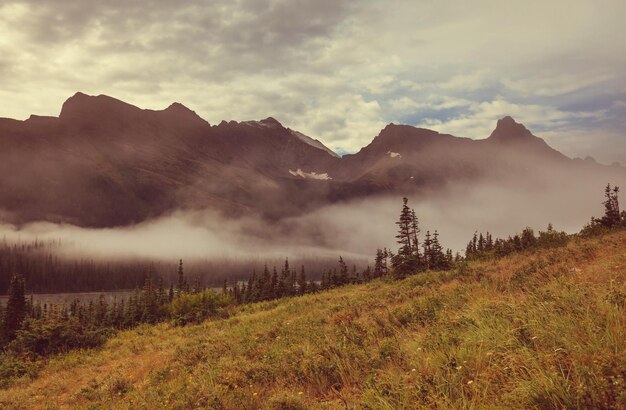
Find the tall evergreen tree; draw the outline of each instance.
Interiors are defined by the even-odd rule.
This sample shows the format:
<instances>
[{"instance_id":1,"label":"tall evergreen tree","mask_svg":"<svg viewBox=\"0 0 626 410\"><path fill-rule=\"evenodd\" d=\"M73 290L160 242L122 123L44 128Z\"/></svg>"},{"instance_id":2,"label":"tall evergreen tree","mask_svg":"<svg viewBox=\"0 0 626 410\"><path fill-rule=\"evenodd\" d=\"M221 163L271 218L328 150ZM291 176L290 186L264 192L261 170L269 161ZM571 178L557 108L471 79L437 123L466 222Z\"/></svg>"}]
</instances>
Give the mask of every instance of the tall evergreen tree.
<instances>
[{"instance_id":1,"label":"tall evergreen tree","mask_svg":"<svg viewBox=\"0 0 626 410\"><path fill-rule=\"evenodd\" d=\"M616 186L612 189L610 184L607 184L605 191L605 200L603 203L605 207L605 215L599 220L603 225L609 227L613 227L619 224L621 218L618 199L619 187Z\"/></svg>"},{"instance_id":2,"label":"tall evergreen tree","mask_svg":"<svg viewBox=\"0 0 626 410\"><path fill-rule=\"evenodd\" d=\"M303 266L302 264L300 273L298 277L298 294L303 295L307 292L307 283L304 265Z\"/></svg>"},{"instance_id":3,"label":"tall evergreen tree","mask_svg":"<svg viewBox=\"0 0 626 410\"><path fill-rule=\"evenodd\" d=\"M339 274L338 285L344 285L348 283L349 281L348 268L342 257L340 255L338 265L339 263Z\"/></svg>"},{"instance_id":4,"label":"tall evergreen tree","mask_svg":"<svg viewBox=\"0 0 626 410\"><path fill-rule=\"evenodd\" d=\"M402 208L399 219L396 223L398 226L398 232L396 236L397 242L400 246L399 254L409 256L412 250L412 246L411 229L413 220L412 216L412 212L408 205L408 198L404 197L403 202Z\"/></svg>"},{"instance_id":5,"label":"tall evergreen tree","mask_svg":"<svg viewBox=\"0 0 626 410\"><path fill-rule=\"evenodd\" d=\"M418 221L414 211L408 207L408 200L405 196L403 199L403 204L399 219L396 223L398 226L398 232L396 236L397 242L400 246L397 254L391 259L393 268L394 275L400 278L417 271L420 261L417 236L419 231Z\"/></svg>"},{"instance_id":6,"label":"tall evergreen tree","mask_svg":"<svg viewBox=\"0 0 626 410\"><path fill-rule=\"evenodd\" d=\"M384 272L384 253L382 249L377 249L376 255L374 263L374 277L379 278L383 276Z\"/></svg>"},{"instance_id":7,"label":"tall evergreen tree","mask_svg":"<svg viewBox=\"0 0 626 410\"><path fill-rule=\"evenodd\" d=\"M430 249L430 263L432 268L439 269L446 269L446 260L445 255L439 241L439 235L436 229L433 235L431 244Z\"/></svg>"},{"instance_id":8,"label":"tall evergreen tree","mask_svg":"<svg viewBox=\"0 0 626 410\"><path fill-rule=\"evenodd\" d=\"M10 340L14 338L16 331L20 329L22 323L26 316L27 303L25 295L25 281L22 275L15 273L11 279L8 292L9 296L5 310L4 315L3 330L5 338Z\"/></svg>"},{"instance_id":9,"label":"tall evergreen tree","mask_svg":"<svg viewBox=\"0 0 626 410\"><path fill-rule=\"evenodd\" d=\"M423 256L424 266L427 270L431 267L432 263L432 251L431 247L432 243L430 231L427 231L424 242L423 246L424 250L423 251Z\"/></svg>"},{"instance_id":10,"label":"tall evergreen tree","mask_svg":"<svg viewBox=\"0 0 626 410\"><path fill-rule=\"evenodd\" d=\"M182 293L188 291L188 284L184 274L183 261L184 260L180 259L177 274L178 277L177 288L178 293Z\"/></svg>"},{"instance_id":11,"label":"tall evergreen tree","mask_svg":"<svg viewBox=\"0 0 626 410\"><path fill-rule=\"evenodd\" d=\"M414 210L412 208L411 213L411 224L410 228L411 230L412 246L414 251L414 255L419 262L420 257L419 242L418 238L420 231L419 226L418 219Z\"/></svg>"}]
</instances>

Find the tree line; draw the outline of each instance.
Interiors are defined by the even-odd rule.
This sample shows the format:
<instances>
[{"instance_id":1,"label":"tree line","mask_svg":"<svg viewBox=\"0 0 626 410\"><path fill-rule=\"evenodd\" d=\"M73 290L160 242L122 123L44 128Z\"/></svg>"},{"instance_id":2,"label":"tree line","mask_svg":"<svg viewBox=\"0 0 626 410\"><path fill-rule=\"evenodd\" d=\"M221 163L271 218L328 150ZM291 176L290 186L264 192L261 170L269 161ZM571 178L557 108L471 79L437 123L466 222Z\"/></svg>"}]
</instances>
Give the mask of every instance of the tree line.
<instances>
[{"instance_id":1,"label":"tree line","mask_svg":"<svg viewBox=\"0 0 626 410\"><path fill-rule=\"evenodd\" d=\"M131 289L142 285L147 270L151 268L151 264L147 262L122 262L98 261L86 258L70 259L59 255L63 252L71 249L71 244L65 244L58 240L43 241L39 240L15 243L9 243L5 240L0 243L0 294L6 294L14 272L19 272L26 280L30 292L72 292L98 290Z\"/></svg>"},{"instance_id":2,"label":"tree line","mask_svg":"<svg viewBox=\"0 0 626 410\"><path fill-rule=\"evenodd\" d=\"M614 229L617 229L626 227L626 211L620 211L619 198L619 187L607 184L604 191L604 197L605 199L602 204L604 205L604 214L601 218L596 217L592 217L590 222L585 225L581 232L582 235L587 236L591 236L601 234Z\"/></svg>"},{"instance_id":3,"label":"tree line","mask_svg":"<svg viewBox=\"0 0 626 410\"><path fill-rule=\"evenodd\" d=\"M471 240L467 244L465 252L465 260L479 260L503 257L513 253L531 249L556 247L565 245L569 241L569 236L564 232L555 230L551 222L545 231L539 231L537 236L532 228L528 227L523 230L520 234L516 234L505 239L499 238L494 240L492 236L488 231L486 234L476 232Z\"/></svg>"},{"instance_id":4,"label":"tree line","mask_svg":"<svg viewBox=\"0 0 626 410\"><path fill-rule=\"evenodd\" d=\"M103 294L97 301L83 302L77 299L68 304L52 304L36 302L26 297L25 277L17 273L12 276L9 288L9 297L5 307L0 304L0 347L16 350L33 347L38 354L50 353L51 346L89 346L103 342L103 336L115 330L128 329L142 323L152 324L163 321L170 320L177 324L184 324L201 321L218 313L219 309L233 303L229 297L201 287L197 283L191 286L185 275L181 259L177 271L177 285L173 284L166 288L161 277L147 276L142 288L137 288L127 299L115 300L111 303L107 302Z\"/></svg>"},{"instance_id":5,"label":"tree line","mask_svg":"<svg viewBox=\"0 0 626 410\"><path fill-rule=\"evenodd\" d=\"M340 255L337 267L322 272L320 283L307 280L304 266L302 266L299 273L294 269L290 269L288 259L279 274L275 266L271 272L266 265L262 275L252 273L247 281L236 283L229 287L224 284L224 293L233 298L235 303L250 303L318 292L351 284L358 284L384 277L399 279L431 269L444 270L452 268L455 262L460 260L460 256L453 257L451 249L444 250L440 243L437 230L432 235L428 230L421 246L419 236L420 232L419 221L414 210L408 206L408 200L405 196L399 218L396 223L398 230L395 241L401 246L395 254L386 248L378 249L374 261L374 269L369 265L361 271L354 265L350 268Z\"/></svg>"}]
</instances>

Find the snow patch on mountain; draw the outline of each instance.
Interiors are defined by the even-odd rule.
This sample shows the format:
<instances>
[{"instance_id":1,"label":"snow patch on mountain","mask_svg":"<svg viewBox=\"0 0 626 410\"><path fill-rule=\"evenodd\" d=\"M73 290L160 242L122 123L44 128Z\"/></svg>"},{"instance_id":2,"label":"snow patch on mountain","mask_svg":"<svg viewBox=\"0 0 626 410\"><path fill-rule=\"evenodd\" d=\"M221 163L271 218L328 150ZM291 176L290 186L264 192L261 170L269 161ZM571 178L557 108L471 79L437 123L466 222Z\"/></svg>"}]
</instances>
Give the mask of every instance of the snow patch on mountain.
<instances>
[{"instance_id":1,"label":"snow patch on mountain","mask_svg":"<svg viewBox=\"0 0 626 410\"><path fill-rule=\"evenodd\" d=\"M396 152L388 151L387 154L392 158L402 158L401 154Z\"/></svg>"},{"instance_id":2,"label":"snow patch on mountain","mask_svg":"<svg viewBox=\"0 0 626 410\"><path fill-rule=\"evenodd\" d=\"M289 170L289 173L294 176L298 176L306 179L327 180L331 180L332 178L326 173L321 173L319 174L315 172L305 172L301 170L303 169L298 168L297 171Z\"/></svg>"}]
</instances>

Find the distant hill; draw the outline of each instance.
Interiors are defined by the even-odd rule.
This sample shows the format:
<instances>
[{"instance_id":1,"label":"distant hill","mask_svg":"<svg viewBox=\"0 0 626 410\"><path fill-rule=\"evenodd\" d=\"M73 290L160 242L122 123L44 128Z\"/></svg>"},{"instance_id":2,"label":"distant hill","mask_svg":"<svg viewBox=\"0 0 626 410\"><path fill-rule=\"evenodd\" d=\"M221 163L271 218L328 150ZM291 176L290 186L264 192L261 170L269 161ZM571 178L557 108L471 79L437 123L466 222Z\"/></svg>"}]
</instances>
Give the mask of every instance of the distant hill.
<instances>
[{"instance_id":1,"label":"distant hill","mask_svg":"<svg viewBox=\"0 0 626 410\"><path fill-rule=\"evenodd\" d=\"M163 110L144 110L107 96L93 96L77 93L64 103L58 118L33 116L24 121L0 119L0 215L3 220L17 224L41 220L94 227L120 226L139 222L179 209L216 209L228 215L255 214L271 219L305 213L330 203L375 195L425 193L460 184L467 186L480 182L495 182L518 186L539 184L557 187L564 179L586 181L598 188L608 182L626 181L626 168L601 166L593 161L572 160L552 148L510 117L499 120L491 136L483 140L471 140L404 125L389 124L365 147L355 154L339 157L319 141L285 127L271 117L260 121L228 122L212 125L181 104L175 103Z\"/></svg>"}]
</instances>

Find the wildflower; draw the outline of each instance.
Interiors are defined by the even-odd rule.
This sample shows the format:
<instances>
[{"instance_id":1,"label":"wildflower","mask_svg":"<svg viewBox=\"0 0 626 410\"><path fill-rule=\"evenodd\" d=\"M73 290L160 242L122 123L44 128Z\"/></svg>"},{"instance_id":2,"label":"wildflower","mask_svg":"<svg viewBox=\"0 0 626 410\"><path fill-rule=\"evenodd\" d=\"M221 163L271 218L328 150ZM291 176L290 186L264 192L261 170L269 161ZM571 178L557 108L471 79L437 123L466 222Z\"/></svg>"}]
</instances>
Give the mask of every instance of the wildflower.
<instances>
[{"instance_id":1,"label":"wildflower","mask_svg":"<svg viewBox=\"0 0 626 410\"><path fill-rule=\"evenodd\" d=\"M470 380L466 383L469 385L473 384L473 380Z\"/></svg>"},{"instance_id":2,"label":"wildflower","mask_svg":"<svg viewBox=\"0 0 626 410\"><path fill-rule=\"evenodd\" d=\"M457 365L456 370L461 370L462 368L462 366L458 366Z\"/></svg>"}]
</instances>

